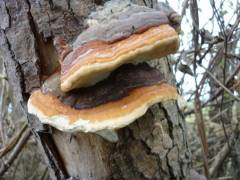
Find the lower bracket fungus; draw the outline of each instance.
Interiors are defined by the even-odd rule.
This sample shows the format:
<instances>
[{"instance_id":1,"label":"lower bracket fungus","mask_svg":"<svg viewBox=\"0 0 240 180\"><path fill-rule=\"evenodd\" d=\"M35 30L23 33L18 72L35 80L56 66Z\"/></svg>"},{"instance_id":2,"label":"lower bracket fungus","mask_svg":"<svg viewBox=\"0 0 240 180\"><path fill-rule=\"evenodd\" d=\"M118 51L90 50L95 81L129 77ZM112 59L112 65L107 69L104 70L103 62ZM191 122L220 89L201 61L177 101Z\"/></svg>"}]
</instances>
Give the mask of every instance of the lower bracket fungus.
<instances>
[{"instance_id":1,"label":"lower bracket fungus","mask_svg":"<svg viewBox=\"0 0 240 180\"><path fill-rule=\"evenodd\" d=\"M148 108L153 104L169 100L177 99L177 93L175 88L165 83L155 85L142 87L131 90L127 96L119 100L113 101L91 108L78 110L62 103L57 97L49 93L45 94L39 90L33 92L30 99L28 103L28 107L29 113L36 115L42 123L50 125L60 130L72 132L73 131L94 132L105 129L116 129L124 127L131 123L136 119L145 114Z\"/></svg>"},{"instance_id":2,"label":"lower bracket fungus","mask_svg":"<svg viewBox=\"0 0 240 180\"><path fill-rule=\"evenodd\" d=\"M88 132L97 132L104 129L111 130L122 128L128 125L141 116L145 114L148 108L153 104L169 100L175 100L177 97L177 92L175 88L164 81L162 76L156 73L156 69L148 67L148 71L143 71L146 69L146 65L138 65L137 68L131 68L132 64L130 67L126 66L120 69L118 73L115 74L115 81L122 84L120 86L122 91L127 91L123 94L108 80L104 80L107 82L100 86L103 96L98 96L104 99L101 101L94 102L86 107L77 108L77 104L81 104L81 100L83 101L83 105L87 103L92 102L87 97L83 98L76 96L76 90L69 93L75 94L76 102L78 102L69 105L64 103L64 96L68 97L72 95L65 96L67 94L56 94L57 91L45 86L45 91L40 89L33 92L28 102L28 109L29 113L36 115L42 123L50 125L60 130L71 132L79 131ZM114 90L118 92L112 99L104 100L106 98L113 93ZM93 99L99 95L92 96L91 92L84 95ZM134 70L134 73L128 73L130 69ZM91 89L95 89L94 85ZM109 92L109 88L113 89ZM157 79L156 75L159 75ZM96 87L97 90L100 87ZM122 95L119 96L118 93Z\"/></svg>"}]
</instances>

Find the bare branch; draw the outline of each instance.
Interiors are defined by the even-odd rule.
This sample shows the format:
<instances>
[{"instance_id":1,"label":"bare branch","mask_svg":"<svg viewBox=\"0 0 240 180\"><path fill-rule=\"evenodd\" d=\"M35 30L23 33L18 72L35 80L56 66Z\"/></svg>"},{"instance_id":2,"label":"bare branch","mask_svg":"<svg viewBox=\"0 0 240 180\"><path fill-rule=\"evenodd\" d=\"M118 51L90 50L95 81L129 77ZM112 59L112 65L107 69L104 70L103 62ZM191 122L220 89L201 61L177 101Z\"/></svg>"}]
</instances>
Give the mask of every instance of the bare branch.
<instances>
[{"instance_id":1,"label":"bare branch","mask_svg":"<svg viewBox=\"0 0 240 180\"><path fill-rule=\"evenodd\" d=\"M26 143L28 140L31 134L31 130L29 129L27 129L17 144L13 151L10 155L8 159L3 163L0 169L0 178L3 177L3 176L7 171L14 161L18 156Z\"/></svg>"},{"instance_id":2,"label":"bare branch","mask_svg":"<svg viewBox=\"0 0 240 180\"><path fill-rule=\"evenodd\" d=\"M218 169L220 168L224 161L230 153L231 149L231 147L233 147L235 143L235 140L237 136L235 133L229 138L229 140L227 144L226 142L224 146L215 157L214 159L215 159L209 171L210 177L214 177L216 174Z\"/></svg>"},{"instance_id":3,"label":"bare branch","mask_svg":"<svg viewBox=\"0 0 240 180\"><path fill-rule=\"evenodd\" d=\"M219 86L220 86L234 98L239 101L240 101L240 98L236 96L224 85L210 72L204 67L205 66L200 65L204 70L205 68L205 70L213 80L219 84Z\"/></svg>"},{"instance_id":4,"label":"bare branch","mask_svg":"<svg viewBox=\"0 0 240 180\"><path fill-rule=\"evenodd\" d=\"M0 149L0 158L1 158L13 149L18 142L20 138L21 138L23 133L26 131L27 127L27 123L24 123L23 127L21 129L9 142L4 148Z\"/></svg>"}]
</instances>

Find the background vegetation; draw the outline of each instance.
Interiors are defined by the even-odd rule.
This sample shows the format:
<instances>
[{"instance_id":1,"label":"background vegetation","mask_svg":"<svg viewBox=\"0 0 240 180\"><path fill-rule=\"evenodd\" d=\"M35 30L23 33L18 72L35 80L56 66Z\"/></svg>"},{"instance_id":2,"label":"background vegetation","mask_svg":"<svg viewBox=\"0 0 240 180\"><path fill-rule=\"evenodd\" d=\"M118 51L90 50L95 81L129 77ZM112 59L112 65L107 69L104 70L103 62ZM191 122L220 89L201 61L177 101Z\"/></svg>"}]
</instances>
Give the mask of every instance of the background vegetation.
<instances>
[{"instance_id":1,"label":"background vegetation","mask_svg":"<svg viewBox=\"0 0 240 180\"><path fill-rule=\"evenodd\" d=\"M192 154L192 164L193 168L200 173L213 179L240 179L240 140L239 136L240 104L239 92L240 88L240 48L239 44L240 32L239 26L240 20L240 2L237 0L202 1L192 0L170 0L164 2L169 3L182 17L181 47L177 54L171 57L173 70L176 77L176 83L183 98L179 103L179 105L185 117L188 130L189 144ZM0 163L0 176L4 174L5 179L48 179L47 169L42 158L38 152L38 148L35 141L31 136L31 132L26 125L26 120L22 114L11 107L11 95L8 89L8 81L4 69L2 59L0 59Z\"/></svg>"}]
</instances>

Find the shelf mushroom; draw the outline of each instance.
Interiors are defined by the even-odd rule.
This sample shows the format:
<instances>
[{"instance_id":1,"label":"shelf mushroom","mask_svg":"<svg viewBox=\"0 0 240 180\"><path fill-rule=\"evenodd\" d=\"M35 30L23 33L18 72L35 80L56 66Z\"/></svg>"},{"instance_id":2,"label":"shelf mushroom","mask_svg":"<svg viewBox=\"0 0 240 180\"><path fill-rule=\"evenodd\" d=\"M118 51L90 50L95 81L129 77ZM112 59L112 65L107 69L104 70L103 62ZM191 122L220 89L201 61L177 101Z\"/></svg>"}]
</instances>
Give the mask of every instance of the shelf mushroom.
<instances>
[{"instance_id":1,"label":"shelf mushroom","mask_svg":"<svg viewBox=\"0 0 240 180\"><path fill-rule=\"evenodd\" d=\"M78 110L71 107L63 104L57 97L52 94L45 94L38 90L33 93L28 103L28 107L29 113L36 115L42 123L50 125L60 130L65 131L74 132L72 131L95 132L105 129L109 129L109 130L122 128L128 125L138 118L145 114L148 108L153 104L169 100L173 100L177 98L177 93L175 88L165 83L161 84L137 88L130 91L128 96L115 101L110 102L91 108Z\"/></svg>"},{"instance_id":2,"label":"shelf mushroom","mask_svg":"<svg viewBox=\"0 0 240 180\"><path fill-rule=\"evenodd\" d=\"M111 18L101 23L95 23L79 35L72 47L69 46L60 39L58 38L55 39L55 45L59 54L61 66L61 87L62 91L67 92L75 88L86 87L93 85L109 76L110 73L122 65L128 63L137 63L162 57L168 55L177 51L179 44L178 32L170 25L170 22L166 13L162 11L135 5L127 6L127 10L113 14Z\"/></svg>"},{"instance_id":3,"label":"shelf mushroom","mask_svg":"<svg viewBox=\"0 0 240 180\"><path fill-rule=\"evenodd\" d=\"M89 28L79 35L72 45L68 45L63 38L55 38L54 43L58 53L61 66L61 70L48 78L41 87L41 89L34 91L31 95L28 102L28 112L37 116L42 123L50 125L60 130L68 132L93 132L104 136L113 130L125 127L144 114L151 105L170 100L176 100L178 96L176 88L166 83L162 74L156 69L151 67L143 62L168 55L177 51L179 44L178 31L179 33L179 16L171 9L166 9L162 11L160 5L155 9L145 7L131 4L126 4L124 0L120 0L110 6L107 4L89 16Z\"/></svg>"},{"instance_id":4,"label":"shelf mushroom","mask_svg":"<svg viewBox=\"0 0 240 180\"><path fill-rule=\"evenodd\" d=\"M58 90L53 89L59 85L48 87L45 84L44 89L33 92L28 102L28 109L29 113L36 115L42 123L50 125L60 130L70 132L80 131L87 132L97 132L101 130L112 130L121 128L128 125L141 116L145 114L148 108L153 104L169 100L175 100L177 97L177 92L174 87L166 83L161 75L155 76L158 74L156 69L148 67L147 65L139 65L134 68L127 65L120 69L113 79L119 83L122 83L120 89L115 89L117 93L106 101L104 98L108 97L112 92L107 90L110 88L115 88L111 81L105 80L106 83L98 84L92 87L93 88L102 89L102 95L106 92L105 96L99 96L104 100L97 103L94 102L86 107L81 106L77 106L82 101L93 102L87 98L82 98L81 93L75 102L68 104L68 100L64 101L64 96L67 100L71 95L71 93L75 94L77 92L70 92L70 95L58 93ZM50 81L54 82L58 75L56 75L51 77L48 83L48 85ZM130 73L131 69L135 72ZM122 95L121 91L125 91ZM92 97L90 93L88 97Z\"/></svg>"}]
</instances>

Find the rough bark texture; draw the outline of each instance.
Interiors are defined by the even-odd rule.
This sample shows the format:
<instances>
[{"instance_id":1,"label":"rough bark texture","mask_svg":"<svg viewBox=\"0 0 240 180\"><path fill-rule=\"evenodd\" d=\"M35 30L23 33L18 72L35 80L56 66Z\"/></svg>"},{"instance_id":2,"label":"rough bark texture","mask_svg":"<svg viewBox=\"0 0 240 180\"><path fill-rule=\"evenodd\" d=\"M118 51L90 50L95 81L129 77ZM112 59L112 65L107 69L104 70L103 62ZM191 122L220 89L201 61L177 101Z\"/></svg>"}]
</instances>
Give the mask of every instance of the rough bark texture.
<instances>
[{"instance_id":1,"label":"rough bark texture","mask_svg":"<svg viewBox=\"0 0 240 180\"><path fill-rule=\"evenodd\" d=\"M175 101L155 105L149 110L145 116L141 118L131 125L118 131L120 139L117 143L111 143L94 134L86 134L82 133L72 134L61 132L55 129L42 126L35 116L27 115L26 103L30 93L35 88L39 88L42 80L53 72L58 65L56 53L53 46L52 37L59 35L64 36L67 41L72 40L80 32L85 28L83 22L86 17L101 1L87 0L37 0L4 0L0 2L0 15L1 19L0 26L0 56L4 61L10 85L14 95L13 100L15 107L22 110L22 112L28 116L29 124L37 138L44 157L49 167L50 174L53 179L65 179L71 177L96 180L101 179L154 179L183 178L187 175L189 167L189 154L185 132L186 130L183 119ZM167 59L163 61L153 61L152 65L159 68L169 82L173 83L169 63ZM155 4L147 1L147 5L151 6ZM144 5L144 1L134 1Z\"/></svg>"}]
</instances>

